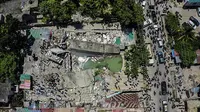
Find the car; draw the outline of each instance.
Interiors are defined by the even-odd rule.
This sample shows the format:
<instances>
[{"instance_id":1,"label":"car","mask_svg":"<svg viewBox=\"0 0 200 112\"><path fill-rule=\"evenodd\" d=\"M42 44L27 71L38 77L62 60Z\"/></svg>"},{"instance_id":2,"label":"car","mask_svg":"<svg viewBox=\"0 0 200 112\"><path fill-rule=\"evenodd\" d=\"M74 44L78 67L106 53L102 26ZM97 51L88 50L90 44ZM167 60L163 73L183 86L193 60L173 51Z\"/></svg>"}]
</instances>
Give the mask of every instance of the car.
<instances>
[{"instance_id":1,"label":"car","mask_svg":"<svg viewBox=\"0 0 200 112\"><path fill-rule=\"evenodd\" d=\"M163 101L162 102L163 108L163 112L168 112L168 104L166 100L165 100Z\"/></svg>"},{"instance_id":2,"label":"car","mask_svg":"<svg viewBox=\"0 0 200 112\"><path fill-rule=\"evenodd\" d=\"M163 42L161 38L157 38L159 48L160 47L162 47L163 46Z\"/></svg>"},{"instance_id":3,"label":"car","mask_svg":"<svg viewBox=\"0 0 200 112\"><path fill-rule=\"evenodd\" d=\"M192 16L188 19L191 20L198 28L199 24L199 21L195 18Z\"/></svg>"},{"instance_id":4,"label":"car","mask_svg":"<svg viewBox=\"0 0 200 112\"><path fill-rule=\"evenodd\" d=\"M158 53L159 62L160 64L164 63L164 59L163 54L160 50Z\"/></svg>"},{"instance_id":5,"label":"car","mask_svg":"<svg viewBox=\"0 0 200 112\"><path fill-rule=\"evenodd\" d=\"M187 22L193 29L196 29L197 28L195 24L190 20Z\"/></svg>"},{"instance_id":6,"label":"car","mask_svg":"<svg viewBox=\"0 0 200 112\"><path fill-rule=\"evenodd\" d=\"M151 11L152 16L155 17L156 17L156 12L155 11Z\"/></svg>"},{"instance_id":7,"label":"car","mask_svg":"<svg viewBox=\"0 0 200 112\"><path fill-rule=\"evenodd\" d=\"M197 14L200 18L200 7L198 7L197 10Z\"/></svg>"},{"instance_id":8,"label":"car","mask_svg":"<svg viewBox=\"0 0 200 112\"><path fill-rule=\"evenodd\" d=\"M155 9L154 6L150 5L149 4L149 9L155 10L153 9Z\"/></svg>"},{"instance_id":9,"label":"car","mask_svg":"<svg viewBox=\"0 0 200 112\"><path fill-rule=\"evenodd\" d=\"M152 20L151 19L147 19L146 22L145 20L143 26L145 27L151 24L152 24Z\"/></svg>"},{"instance_id":10,"label":"car","mask_svg":"<svg viewBox=\"0 0 200 112\"><path fill-rule=\"evenodd\" d=\"M162 95L166 95L167 93L167 86L165 81L162 81L161 84L161 89Z\"/></svg>"},{"instance_id":11,"label":"car","mask_svg":"<svg viewBox=\"0 0 200 112\"><path fill-rule=\"evenodd\" d=\"M146 1L144 1L146 0L142 1L142 8L144 9L146 5Z\"/></svg>"},{"instance_id":12,"label":"car","mask_svg":"<svg viewBox=\"0 0 200 112\"><path fill-rule=\"evenodd\" d=\"M157 30L158 30L158 25L153 25L154 29Z\"/></svg>"}]
</instances>

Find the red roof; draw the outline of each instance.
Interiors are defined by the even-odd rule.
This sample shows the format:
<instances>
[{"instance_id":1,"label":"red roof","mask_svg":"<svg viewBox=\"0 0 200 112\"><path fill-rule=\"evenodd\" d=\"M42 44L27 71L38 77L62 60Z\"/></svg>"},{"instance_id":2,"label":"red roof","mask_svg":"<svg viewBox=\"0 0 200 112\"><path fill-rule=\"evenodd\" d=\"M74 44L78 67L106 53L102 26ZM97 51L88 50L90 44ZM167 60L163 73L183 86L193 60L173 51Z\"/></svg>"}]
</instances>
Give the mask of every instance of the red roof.
<instances>
[{"instance_id":1,"label":"red roof","mask_svg":"<svg viewBox=\"0 0 200 112\"><path fill-rule=\"evenodd\" d=\"M124 94L119 94L114 96L110 98L107 98L105 101L110 104L108 105L112 107L112 108L116 107L120 107L122 106L128 108L135 108L139 107L139 98L137 94L129 93L122 93Z\"/></svg>"},{"instance_id":2,"label":"red roof","mask_svg":"<svg viewBox=\"0 0 200 112\"><path fill-rule=\"evenodd\" d=\"M75 112L84 112L84 108L76 108Z\"/></svg>"}]
</instances>

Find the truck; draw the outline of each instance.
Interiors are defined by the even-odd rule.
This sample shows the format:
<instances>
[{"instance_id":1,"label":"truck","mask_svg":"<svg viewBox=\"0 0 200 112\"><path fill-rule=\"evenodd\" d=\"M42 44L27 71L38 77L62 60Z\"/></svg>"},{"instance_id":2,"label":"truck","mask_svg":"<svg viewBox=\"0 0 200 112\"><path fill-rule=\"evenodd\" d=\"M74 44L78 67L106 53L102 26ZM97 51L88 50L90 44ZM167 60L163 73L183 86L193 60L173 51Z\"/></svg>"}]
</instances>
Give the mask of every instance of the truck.
<instances>
[{"instance_id":1,"label":"truck","mask_svg":"<svg viewBox=\"0 0 200 112\"><path fill-rule=\"evenodd\" d=\"M148 56L149 60L149 65L153 65L154 63L154 59L153 54L152 47L151 43L146 43L147 49L149 53L149 58Z\"/></svg>"}]
</instances>

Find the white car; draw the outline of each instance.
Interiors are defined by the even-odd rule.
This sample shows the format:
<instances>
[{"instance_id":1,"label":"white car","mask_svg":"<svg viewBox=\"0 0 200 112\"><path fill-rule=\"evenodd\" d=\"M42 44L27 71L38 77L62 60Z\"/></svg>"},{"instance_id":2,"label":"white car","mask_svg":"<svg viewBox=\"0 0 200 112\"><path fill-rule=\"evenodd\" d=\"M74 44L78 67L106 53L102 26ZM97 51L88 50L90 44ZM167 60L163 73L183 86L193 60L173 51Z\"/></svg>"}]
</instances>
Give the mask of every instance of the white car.
<instances>
[{"instance_id":1,"label":"white car","mask_svg":"<svg viewBox=\"0 0 200 112\"><path fill-rule=\"evenodd\" d=\"M156 29L154 30L158 30L158 25L157 25L152 26Z\"/></svg>"},{"instance_id":2,"label":"white car","mask_svg":"<svg viewBox=\"0 0 200 112\"><path fill-rule=\"evenodd\" d=\"M144 27L145 27L151 24L152 24L152 20L150 19L146 19L148 20L144 21L144 25L143 23Z\"/></svg>"},{"instance_id":3,"label":"white car","mask_svg":"<svg viewBox=\"0 0 200 112\"><path fill-rule=\"evenodd\" d=\"M157 38L158 43L159 47L162 47L163 46L163 42L161 38Z\"/></svg>"},{"instance_id":4,"label":"white car","mask_svg":"<svg viewBox=\"0 0 200 112\"><path fill-rule=\"evenodd\" d=\"M168 106L166 105L168 105L167 101L164 100L162 103L163 103L163 112L168 112Z\"/></svg>"},{"instance_id":5,"label":"white car","mask_svg":"<svg viewBox=\"0 0 200 112\"><path fill-rule=\"evenodd\" d=\"M197 28L195 24L190 20L189 19L188 24L194 29L196 29Z\"/></svg>"},{"instance_id":6,"label":"white car","mask_svg":"<svg viewBox=\"0 0 200 112\"><path fill-rule=\"evenodd\" d=\"M144 9L146 5L146 1L142 1L142 8Z\"/></svg>"}]
</instances>

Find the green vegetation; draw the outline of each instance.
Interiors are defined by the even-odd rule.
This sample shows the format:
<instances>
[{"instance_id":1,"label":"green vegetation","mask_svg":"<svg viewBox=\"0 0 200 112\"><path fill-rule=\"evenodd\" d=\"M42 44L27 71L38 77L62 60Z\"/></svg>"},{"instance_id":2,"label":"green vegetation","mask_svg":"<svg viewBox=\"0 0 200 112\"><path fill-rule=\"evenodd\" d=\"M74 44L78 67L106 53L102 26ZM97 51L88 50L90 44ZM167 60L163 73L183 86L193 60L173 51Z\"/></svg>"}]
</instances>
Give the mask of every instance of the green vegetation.
<instances>
[{"instance_id":1,"label":"green vegetation","mask_svg":"<svg viewBox=\"0 0 200 112\"><path fill-rule=\"evenodd\" d=\"M39 4L41 15L42 13L45 18L44 20L48 21L46 22L51 21L56 22L67 23L71 21L71 17L74 12L75 14L75 12L77 8L76 4L72 1L74 0L69 0L62 4L61 3L62 0L45 0L41 2L40 5Z\"/></svg>"},{"instance_id":2,"label":"green vegetation","mask_svg":"<svg viewBox=\"0 0 200 112\"><path fill-rule=\"evenodd\" d=\"M194 61L196 57L195 51L199 48L200 44L198 42L198 37L196 37L194 32L192 32L192 28L188 25L189 24L183 23L180 27L178 17L172 13L169 13L166 17L166 26L167 30L169 33L170 39L168 40L174 40L175 42L175 46L173 46L178 53L180 53L180 57L182 61L182 66L184 67L188 67L193 64Z\"/></svg>"},{"instance_id":3,"label":"green vegetation","mask_svg":"<svg viewBox=\"0 0 200 112\"><path fill-rule=\"evenodd\" d=\"M19 91L18 93L14 94L14 96L12 96L11 105L11 107L23 107L23 100L24 94L23 96L23 91Z\"/></svg>"},{"instance_id":4,"label":"green vegetation","mask_svg":"<svg viewBox=\"0 0 200 112\"><path fill-rule=\"evenodd\" d=\"M70 23L72 14L75 14L75 12L79 12L84 16L90 17L94 19L98 18L102 18L104 22L108 23L113 22L119 21L123 26L131 25L135 24L139 25L143 23L144 19L143 14L143 10L141 6L133 1L133 0L87 0L69 0L63 3L60 2L63 0L44 0L39 4L41 14L43 14L45 19L42 20L51 21L65 23Z\"/></svg>"},{"instance_id":5,"label":"green vegetation","mask_svg":"<svg viewBox=\"0 0 200 112\"><path fill-rule=\"evenodd\" d=\"M94 0L96 1L92 0L80 0L80 2L81 6L79 10L82 14L82 15L91 17L95 19L98 17L103 17L107 15L110 15L112 12L112 8L109 0Z\"/></svg>"},{"instance_id":6,"label":"green vegetation","mask_svg":"<svg viewBox=\"0 0 200 112\"><path fill-rule=\"evenodd\" d=\"M101 68L105 67L109 69L110 71L115 72L120 72L120 71L122 67L122 58L119 56L115 56L117 57L107 57L103 59L99 60L95 62L91 60L89 60L85 63L83 68L86 69Z\"/></svg>"},{"instance_id":7,"label":"green vegetation","mask_svg":"<svg viewBox=\"0 0 200 112\"><path fill-rule=\"evenodd\" d=\"M101 75L104 71L101 69L97 69L95 72L95 76Z\"/></svg>"},{"instance_id":8,"label":"green vegetation","mask_svg":"<svg viewBox=\"0 0 200 112\"><path fill-rule=\"evenodd\" d=\"M130 49L126 51L124 55L125 55L126 65L125 63L126 71L125 69L125 74L132 77L136 77L140 74L137 73L140 73L145 76L148 76L147 72L147 68L146 67L148 63L148 58L149 54L146 48L146 46L144 42L143 38L140 33L140 30L137 35L138 35L137 44L135 45L130 46Z\"/></svg>"},{"instance_id":9,"label":"green vegetation","mask_svg":"<svg viewBox=\"0 0 200 112\"><path fill-rule=\"evenodd\" d=\"M0 80L2 82L6 80L6 78L7 78L13 81L15 80L15 76L14 72L15 74L16 64L17 66L16 61L16 56L12 53L7 54L1 53L0 56L0 75L1 73Z\"/></svg>"},{"instance_id":10,"label":"green vegetation","mask_svg":"<svg viewBox=\"0 0 200 112\"><path fill-rule=\"evenodd\" d=\"M170 12L170 14L169 12L167 16L166 17L165 22L166 26L165 26L167 30L170 35L177 34L180 30L180 25L179 20L177 16Z\"/></svg>"},{"instance_id":11,"label":"green vegetation","mask_svg":"<svg viewBox=\"0 0 200 112\"><path fill-rule=\"evenodd\" d=\"M18 82L17 78L18 76L16 75L19 70L22 66L21 65L23 61L19 61L22 60L23 60L20 53L21 49L22 49L25 47L26 43L26 37L22 36L20 32L18 31L20 28L20 22L16 19L11 16L12 15L7 15L6 18L6 20L4 24L1 24L0 29L0 82L3 82L7 78L13 82L13 83L17 83Z\"/></svg>"},{"instance_id":12,"label":"green vegetation","mask_svg":"<svg viewBox=\"0 0 200 112\"><path fill-rule=\"evenodd\" d=\"M137 4L132 0L116 0L111 4L113 4L112 7L113 5L113 10L112 14L119 20L121 24L126 26L132 24L143 24L144 18L143 11L142 7L138 4Z\"/></svg>"},{"instance_id":13,"label":"green vegetation","mask_svg":"<svg viewBox=\"0 0 200 112\"><path fill-rule=\"evenodd\" d=\"M175 45L175 49L179 52L177 53L180 53L183 65L187 67L191 65L191 63L192 65L196 57L196 55L194 50L192 44L188 43L190 42L181 41L179 43L178 41Z\"/></svg>"}]
</instances>

